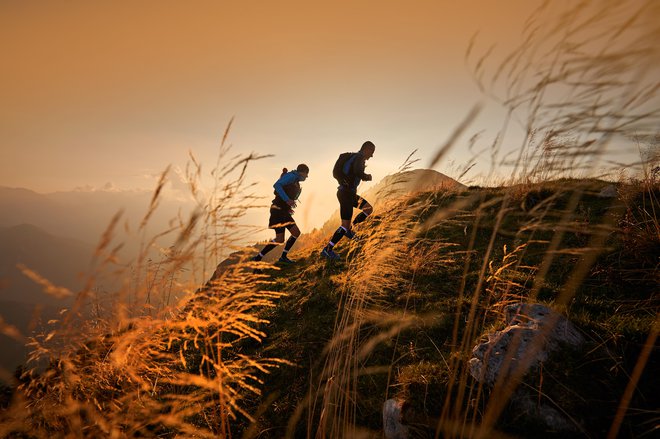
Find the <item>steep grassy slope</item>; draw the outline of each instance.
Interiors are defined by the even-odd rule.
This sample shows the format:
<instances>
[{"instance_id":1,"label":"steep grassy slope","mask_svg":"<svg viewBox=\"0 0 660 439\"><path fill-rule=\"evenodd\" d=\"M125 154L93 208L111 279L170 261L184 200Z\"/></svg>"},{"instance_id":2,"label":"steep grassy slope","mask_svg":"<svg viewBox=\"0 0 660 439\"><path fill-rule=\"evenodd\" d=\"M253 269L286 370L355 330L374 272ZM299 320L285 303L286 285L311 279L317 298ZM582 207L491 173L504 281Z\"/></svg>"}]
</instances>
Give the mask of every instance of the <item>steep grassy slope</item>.
<instances>
[{"instance_id":1,"label":"steep grassy slope","mask_svg":"<svg viewBox=\"0 0 660 439\"><path fill-rule=\"evenodd\" d=\"M39 349L59 348L45 372L25 373L13 404L2 401L0 435L8 432L30 437L49 437L53 432L86 436L194 437L382 437L382 405L389 397L406 401L405 421L417 437L605 437L622 412L626 414L619 431L622 438L650 434L657 426L660 386L654 374L659 365L656 342L660 304L657 288L659 278L658 187L641 184L619 185L617 198L599 197L606 182L563 180L536 185L420 192L387 203L357 229L359 240L339 242L342 262L329 262L318 255L326 236L292 252L298 263L290 266L250 263L251 250L235 255L236 264L223 265L215 277L180 306L160 315L148 308L131 319L78 321L79 316L62 317L66 324L40 339ZM502 329L505 306L526 301L543 302L568 316L588 341L581 352L559 351L517 386L532 394L534 403L551 406L572 424L568 431L554 431L510 403L513 399L476 382L467 371L473 347L493 330ZM177 271L181 263L174 252L167 270ZM264 268L264 275L252 274L255 267Z\"/></svg>"},{"instance_id":2,"label":"steep grassy slope","mask_svg":"<svg viewBox=\"0 0 660 439\"><path fill-rule=\"evenodd\" d=\"M599 198L604 182L564 180L537 186L492 189L474 188L454 193L436 192L419 193L374 215L360 230L361 240L339 244L347 258L341 263L326 262L317 255L322 243L299 251L297 265L269 271L273 283L270 288L288 294L272 309L262 315L271 322L262 329L269 334L263 345L245 344L243 348L294 362L265 377L264 397L252 402L259 421L247 430L254 437L311 436L323 431L328 437L339 434L377 434L382 426L381 409L385 399L395 396L410 401L408 420L450 434L466 434L472 424L479 425L493 397L465 372L472 347L489 331L501 327L503 306L521 301L541 301L561 311L579 327L589 342L584 353L550 359L539 376L530 377L539 400L550 400L575 421L575 436L605 436L660 308L658 261L660 242L647 212L658 208L657 192L639 192L621 185L619 198ZM652 372L658 368L658 352L655 348L634 393L623 435L641 434L653 429L660 387ZM553 434L505 406L494 429L525 437Z\"/></svg>"}]
</instances>

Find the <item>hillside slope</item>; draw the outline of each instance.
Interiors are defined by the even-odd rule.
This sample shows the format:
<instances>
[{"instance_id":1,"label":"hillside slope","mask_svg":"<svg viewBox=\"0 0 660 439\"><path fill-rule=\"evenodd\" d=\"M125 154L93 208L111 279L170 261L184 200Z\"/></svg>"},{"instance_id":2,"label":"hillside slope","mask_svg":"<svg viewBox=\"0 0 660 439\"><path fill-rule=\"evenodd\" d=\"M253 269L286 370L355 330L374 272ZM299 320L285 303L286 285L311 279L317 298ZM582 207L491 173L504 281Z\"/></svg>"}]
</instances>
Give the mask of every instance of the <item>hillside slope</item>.
<instances>
[{"instance_id":1,"label":"hillside slope","mask_svg":"<svg viewBox=\"0 0 660 439\"><path fill-rule=\"evenodd\" d=\"M38 437L75 431L82 424L91 436L114 432L118 435L270 438L293 437L383 437L383 403L393 398L401 402L403 422L411 437L604 437L620 419L619 437L636 437L651 434L657 421L660 384L654 375L660 361L656 344L660 308L658 260L660 246L658 186L617 185L614 198L599 196L608 183L594 180L561 180L540 185L419 192L391 200L359 227L361 239L340 241L341 262L323 260L317 252L324 239L292 252L298 263L288 266L249 263L246 258L228 266L186 301L163 317L148 315L104 327L95 321L72 343L70 331L56 333L56 342L69 349L45 374L24 374L21 390L30 403L7 412L17 431L39 431ZM503 327L508 305L538 301L569 318L586 341L579 350L564 348L548 354L540 367L505 377L504 387L492 388L475 380L468 370L474 347ZM501 361L524 364L514 347ZM546 413L559 422L549 426ZM65 401L75 401L76 413ZM252 273L257 266L265 273Z\"/></svg>"},{"instance_id":2,"label":"hillside slope","mask_svg":"<svg viewBox=\"0 0 660 439\"><path fill-rule=\"evenodd\" d=\"M0 276L3 280L5 288L0 292L1 298L31 303L58 303L57 299L44 294L41 287L29 280L18 270L17 265L21 264L37 272L55 284L74 290L81 286L80 273L87 269L94 250L92 246L81 241L62 237L51 234L31 224L22 224L17 226L7 227L0 227L0 247L2 251L0 255Z\"/></svg>"},{"instance_id":3,"label":"hillside slope","mask_svg":"<svg viewBox=\"0 0 660 439\"><path fill-rule=\"evenodd\" d=\"M264 399L255 400L252 409L261 415L248 431L260 437L310 436L321 430L331 437L351 431L377 438L382 427L382 405L391 396L406 401L406 422L433 438L437 427L448 435L457 417L468 424L483 422L483 411L498 400L469 376L466 365L473 347L490 331L502 327L504 306L522 301L541 301L567 315L586 337L588 346L579 354L564 353L548 361L541 376L527 378L538 387L535 397L563 412L572 428L554 433L531 415L505 403L494 429L521 437L564 435L600 437L606 434L660 309L658 259L660 244L657 233L645 227L649 202L658 208L657 192L637 193L633 189L620 186L618 199L597 196L608 183L595 181L561 181L537 186L420 193L374 215L359 229L364 238L357 242L342 241L337 250L346 255L343 263L326 262L312 248L299 251L297 265L270 272L274 290L287 293L278 306L262 316L271 322L262 329L269 334L263 345L244 345L242 353L254 351L296 363L265 376ZM657 348L653 350L633 396L625 426L626 436L648 432L660 391L659 382L653 377L660 361Z\"/></svg>"},{"instance_id":4,"label":"hillside slope","mask_svg":"<svg viewBox=\"0 0 660 439\"><path fill-rule=\"evenodd\" d=\"M0 312L0 316L7 323L17 328L23 335L27 335L32 327L36 325L35 319L46 321L55 317L59 309L70 306L71 299L60 299L43 293L43 287L26 277L18 268L20 264L37 273L57 286L67 288L74 292L79 290L82 285L80 274L88 267L93 253L93 247L80 241L52 235L37 227L29 224L23 224L12 227L0 227ZM27 348L20 342L0 334L0 349L3 353L0 359L0 368L10 371L25 360Z\"/></svg>"}]
</instances>

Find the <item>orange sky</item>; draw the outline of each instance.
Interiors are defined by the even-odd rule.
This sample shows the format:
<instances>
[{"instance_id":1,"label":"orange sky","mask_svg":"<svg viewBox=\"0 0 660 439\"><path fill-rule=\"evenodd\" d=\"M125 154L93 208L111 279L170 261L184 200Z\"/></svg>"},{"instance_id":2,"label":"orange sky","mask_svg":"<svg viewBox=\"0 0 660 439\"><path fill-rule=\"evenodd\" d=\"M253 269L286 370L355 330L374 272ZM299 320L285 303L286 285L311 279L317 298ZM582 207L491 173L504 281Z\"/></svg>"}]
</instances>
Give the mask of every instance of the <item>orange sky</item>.
<instances>
[{"instance_id":1,"label":"orange sky","mask_svg":"<svg viewBox=\"0 0 660 439\"><path fill-rule=\"evenodd\" d=\"M33 2L6 0L0 2L0 49L4 63L0 69L0 146L0 185L28 188L42 192L66 190L85 185L100 187L109 182L120 188L154 187L153 177L169 164L184 167L189 149L204 163L214 163L216 146L231 116L237 117L230 138L236 152L259 152L277 155L253 167L253 178L267 195L281 167L306 162L311 170L307 193L323 199L335 189L329 170L338 153L356 148L368 138L377 145L376 155L369 163L376 180L392 172L415 147L424 165L481 96L471 78L463 60L471 36L479 30L482 49L495 42L503 50L515 46L525 19L541 0L309 1L130 1L122 2L55 1ZM437 169L452 176L450 160ZM450 158L460 163L463 154L459 149ZM486 118L478 128L491 128Z\"/></svg>"}]
</instances>

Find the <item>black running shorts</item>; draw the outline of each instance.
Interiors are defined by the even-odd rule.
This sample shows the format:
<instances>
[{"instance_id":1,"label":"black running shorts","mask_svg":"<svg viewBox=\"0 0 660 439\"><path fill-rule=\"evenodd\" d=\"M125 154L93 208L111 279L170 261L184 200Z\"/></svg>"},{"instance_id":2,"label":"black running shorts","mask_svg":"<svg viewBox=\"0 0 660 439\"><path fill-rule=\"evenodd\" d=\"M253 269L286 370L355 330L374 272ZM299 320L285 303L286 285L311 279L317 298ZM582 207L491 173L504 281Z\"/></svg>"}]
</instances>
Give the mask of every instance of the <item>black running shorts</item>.
<instances>
[{"instance_id":1,"label":"black running shorts","mask_svg":"<svg viewBox=\"0 0 660 439\"><path fill-rule=\"evenodd\" d=\"M346 220L350 221L352 218L353 208L358 207L361 211L367 203L367 201L356 193L349 190L343 190L339 189L337 193L337 197L339 201L340 205L340 216L342 220Z\"/></svg>"},{"instance_id":2,"label":"black running shorts","mask_svg":"<svg viewBox=\"0 0 660 439\"><path fill-rule=\"evenodd\" d=\"M292 216L287 209L282 208L275 205L272 205L270 209L269 228L274 229L277 235L285 232L285 229L289 229L296 225L294 220Z\"/></svg>"}]
</instances>

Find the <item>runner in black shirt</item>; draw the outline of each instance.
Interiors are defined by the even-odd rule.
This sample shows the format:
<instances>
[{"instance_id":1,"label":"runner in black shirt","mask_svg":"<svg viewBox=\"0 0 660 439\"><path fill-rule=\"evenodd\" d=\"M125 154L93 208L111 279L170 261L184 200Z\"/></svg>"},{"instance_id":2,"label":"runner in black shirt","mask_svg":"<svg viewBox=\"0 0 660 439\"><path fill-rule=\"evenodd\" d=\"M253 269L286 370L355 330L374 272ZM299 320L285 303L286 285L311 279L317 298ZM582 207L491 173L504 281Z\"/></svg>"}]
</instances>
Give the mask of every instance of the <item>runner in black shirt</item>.
<instances>
[{"instance_id":1,"label":"runner in black shirt","mask_svg":"<svg viewBox=\"0 0 660 439\"><path fill-rule=\"evenodd\" d=\"M357 188L361 181L371 181L373 176L365 173L365 161L371 158L375 151L375 145L370 141L366 141L358 152L347 155L344 163L337 163L342 166L340 171L334 175L338 180L339 184L337 195L340 206L341 225L321 252L322 256L334 260L339 259L340 255L334 252L333 248L343 236L347 236L351 240L354 236L351 225L351 221L354 207L362 211L357 215L353 221L353 225L357 224L365 220L373 211L373 207L368 201L357 194Z\"/></svg>"}]
</instances>

